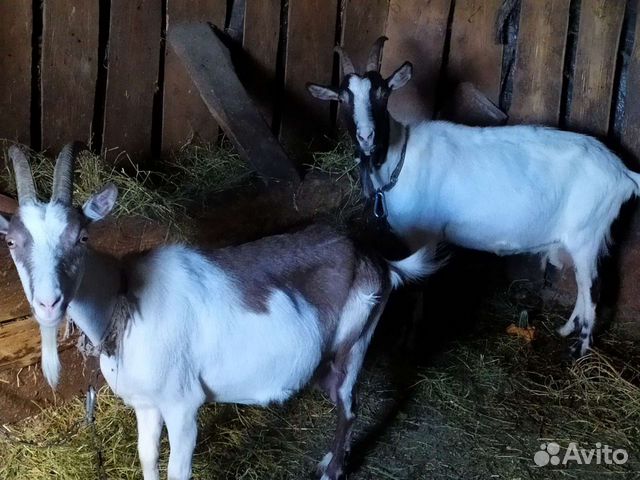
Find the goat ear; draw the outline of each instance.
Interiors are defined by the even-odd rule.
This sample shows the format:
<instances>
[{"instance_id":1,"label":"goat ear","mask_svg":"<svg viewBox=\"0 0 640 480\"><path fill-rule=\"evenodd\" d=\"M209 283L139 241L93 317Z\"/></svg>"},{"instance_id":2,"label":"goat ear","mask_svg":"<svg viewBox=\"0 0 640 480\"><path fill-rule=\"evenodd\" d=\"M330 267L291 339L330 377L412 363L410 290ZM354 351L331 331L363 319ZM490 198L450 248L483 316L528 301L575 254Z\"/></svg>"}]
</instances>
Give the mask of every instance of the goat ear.
<instances>
[{"instance_id":1,"label":"goat ear","mask_svg":"<svg viewBox=\"0 0 640 480\"><path fill-rule=\"evenodd\" d=\"M388 85L391 90L396 90L402 87L410 80L412 76L412 72L413 68L411 62L406 62L396 70L387 80Z\"/></svg>"},{"instance_id":2,"label":"goat ear","mask_svg":"<svg viewBox=\"0 0 640 480\"><path fill-rule=\"evenodd\" d=\"M338 92L332 88L310 83L309 82L306 86L310 94L316 98L321 100L332 101L339 101L340 99Z\"/></svg>"},{"instance_id":3,"label":"goat ear","mask_svg":"<svg viewBox=\"0 0 640 480\"><path fill-rule=\"evenodd\" d=\"M6 217L1 214L0 215L0 235L6 235L8 231L10 222Z\"/></svg>"},{"instance_id":4,"label":"goat ear","mask_svg":"<svg viewBox=\"0 0 640 480\"><path fill-rule=\"evenodd\" d=\"M92 221L97 221L102 219L108 215L114 207L118 193L117 187L112 183L108 183L86 201L82 209L85 216Z\"/></svg>"}]
</instances>

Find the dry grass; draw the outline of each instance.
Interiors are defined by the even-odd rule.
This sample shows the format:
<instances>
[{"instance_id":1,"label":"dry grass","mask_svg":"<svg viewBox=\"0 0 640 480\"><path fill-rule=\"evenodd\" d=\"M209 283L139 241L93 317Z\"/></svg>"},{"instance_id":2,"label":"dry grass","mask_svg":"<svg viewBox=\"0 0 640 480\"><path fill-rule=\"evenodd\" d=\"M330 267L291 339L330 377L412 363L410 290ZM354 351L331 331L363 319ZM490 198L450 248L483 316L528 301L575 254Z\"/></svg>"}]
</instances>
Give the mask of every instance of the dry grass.
<instances>
[{"instance_id":1,"label":"dry grass","mask_svg":"<svg viewBox=\"0 0 640 480\"><path fill-rule=\"evenodd\" d=\"M396 360L398 355L373 354L361 383L361 414L357 423L355 452L358 468L350 479L538 479L573 478L581 480L608 478L638 478L640 443L640 373L637 369L640 351L622 332L609 332L602 341L606 354L599 350L574 363L564 362L562 343L553 335L554 319L564 311L550 310L528 312L542 334L533 346L503 334L503 326L517 319L528 303L513 300L509 293L501 293L483 308L480 326L469 339L458 341L424 367ZM200 417L200 435L194 462L194 479L306 479L330 443L334 421L334 409L318 392L308 392L285 405L265 409L216 404L203 408ZM12 429L15 435L37 445L24 445L0 440L0 478L38 480L52 477L70 479L95 478L96 464L91 431L85 428L76 433L73 423L84 416L82 401L78 400L66 406L47 410ZM139 478L135 444L135 424L132 412L105 389L99 396L96 428L107 478ZM629 450L631 458L629 464L536 468L532 457L544 440L553 440L566 447L570 440L590 449L598 442ZM401 371L404 381L393 381L392 371ZM166 467L167 443L163 441L163 472ZM62 445L45 445L60 440Z\"/></svg>"},{"instance_id":2,"label":"dry grass","mask_svg":"<svg viewBox=\"0 0 640 480\"><path fill-rule=\"evenodd\" d=\"M164 223L178 233L183 233L190 223L189 212L192 207L201 205L209 195L250 183L254 174L240 158L227 141L223 140L218 144L186 144L176 152L171 161L159 164L157 170L147 170L139 167L125 156L117 168L112 166L101 157L88 151L82 152L77 159L74 186L74 201L81 205L89 196L106 183L113 182L119 188L119 198L114 212L115 216L137 216ZM43 199L49 198L52 186L54 162L41 153L30 151L29 155L33 174L39 196ZM7 162L0 178L0 190L15 195L15 183L12 170ZM9 142L0 141L0 150L6 153Z\"/></svg>"},{"instance_id":3,"label":"dry grass","mask_svg":"<svg viewBox=\"0 0 640 480\"><path fill-rule=\"evenodd\" d=\"M347 185L347 193L338 212L339 219L343 220L347 219L362 208L362 191L359 176L359 171L351 139L347 135L343 135L341 138L333 142L333 146L329 150L321 152L317 152L313 154L313 163L307 166L312 170L318 171L329 175L337 181L344 181Z\"/></svg>"}]
</instances>

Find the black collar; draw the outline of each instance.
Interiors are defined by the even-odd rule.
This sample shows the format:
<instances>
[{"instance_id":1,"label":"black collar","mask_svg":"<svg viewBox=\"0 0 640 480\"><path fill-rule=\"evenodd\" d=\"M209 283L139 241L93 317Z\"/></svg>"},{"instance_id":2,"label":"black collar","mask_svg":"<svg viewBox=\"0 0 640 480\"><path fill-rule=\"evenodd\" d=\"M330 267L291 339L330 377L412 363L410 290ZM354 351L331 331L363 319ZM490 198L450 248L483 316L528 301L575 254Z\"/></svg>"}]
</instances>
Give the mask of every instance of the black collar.
<instances>
[{"instance_id":1,"label":"black collar","mask_svg":"<svg viewBox=\"0 0 640 480\"><path fill-rule=\"evenodd\" d=\"M409 136L409 126L405 126L405 137L399 160L390 177L389 181L384 185L376 190L374 196L373 212L375 217L379 219L384 219L387 215L385 193L391 190L396 184L404 163Z\"/></svg>"}]
</instances>

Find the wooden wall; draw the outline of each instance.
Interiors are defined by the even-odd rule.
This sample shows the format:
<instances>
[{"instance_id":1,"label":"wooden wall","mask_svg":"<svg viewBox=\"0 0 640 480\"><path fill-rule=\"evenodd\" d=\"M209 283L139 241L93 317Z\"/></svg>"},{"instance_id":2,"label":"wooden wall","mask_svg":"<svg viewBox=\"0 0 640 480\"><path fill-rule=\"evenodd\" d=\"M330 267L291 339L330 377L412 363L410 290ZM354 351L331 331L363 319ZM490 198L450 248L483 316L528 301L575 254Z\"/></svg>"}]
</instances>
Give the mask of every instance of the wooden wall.
<instances>
[{"instance_id":1,"label":"wooden wall","mask_svg":"<svg viewBox=\"0 0 640 480\"><path fill-rule=\"evenodd\" d=\"M640 156L640 108L634 100L640 81L637 0L246 0L242 46L244 53L238 57L241 76L273 131L289 149L305 148L332 131L337 113L329 105L312 99L305 91L305 82L336 83L340 72L332 47L342 42L358 67L364 63L371 42L380 35L388 35L381 71L388 75L405 60L413 61L415 75L410 84L392 97L391 110L404 121L435 116L448 92L459 82L470 81L509 115L509 123L533 122L560 126L598 135L623 148L633 161ZM27 143L38 149L56 149L71 139L89 141L95 150L107 150L111 159L124 150L143 162L184 143L192 135L208 140L217 138L218 127L209 115L178 58L164 43L166 29L181 21L208 21L223 29L233 3L226 0L45 0L39 1L7 0L0 2L0 16L5 27L0 30L0 137Z\"/></svg>"}]
</instances>

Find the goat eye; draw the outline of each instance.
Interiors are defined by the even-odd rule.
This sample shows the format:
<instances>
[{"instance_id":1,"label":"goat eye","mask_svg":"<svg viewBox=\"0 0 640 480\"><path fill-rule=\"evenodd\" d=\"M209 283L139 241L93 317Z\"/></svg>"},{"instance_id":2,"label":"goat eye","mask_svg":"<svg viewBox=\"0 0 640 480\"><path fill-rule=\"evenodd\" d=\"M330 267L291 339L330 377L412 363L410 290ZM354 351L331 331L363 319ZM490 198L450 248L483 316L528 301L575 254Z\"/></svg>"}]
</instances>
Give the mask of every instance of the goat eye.
<instances>
[{"instance_id":1,"label":"goat eye","mask_svg":"<svg viewBox=\"0 0 640 480\"><path fill-rule=\"evenodd\" d=\"M12 239L8 239L7 238L6 243L9 249L10 248L14 248L15 246L15 241Z\"/></svg>"},{"instance_id":2,"label":"goat eye","mask_svg":"<svg viewBox=\"0 0 640 480\"><path fill-rule=\"evenodd\" d=\"M84 234L81 234L79 238L79 242L82 244L86 244L87 243L89 239L87 234L83 233Z\"/></svg>"}]
</instances>

